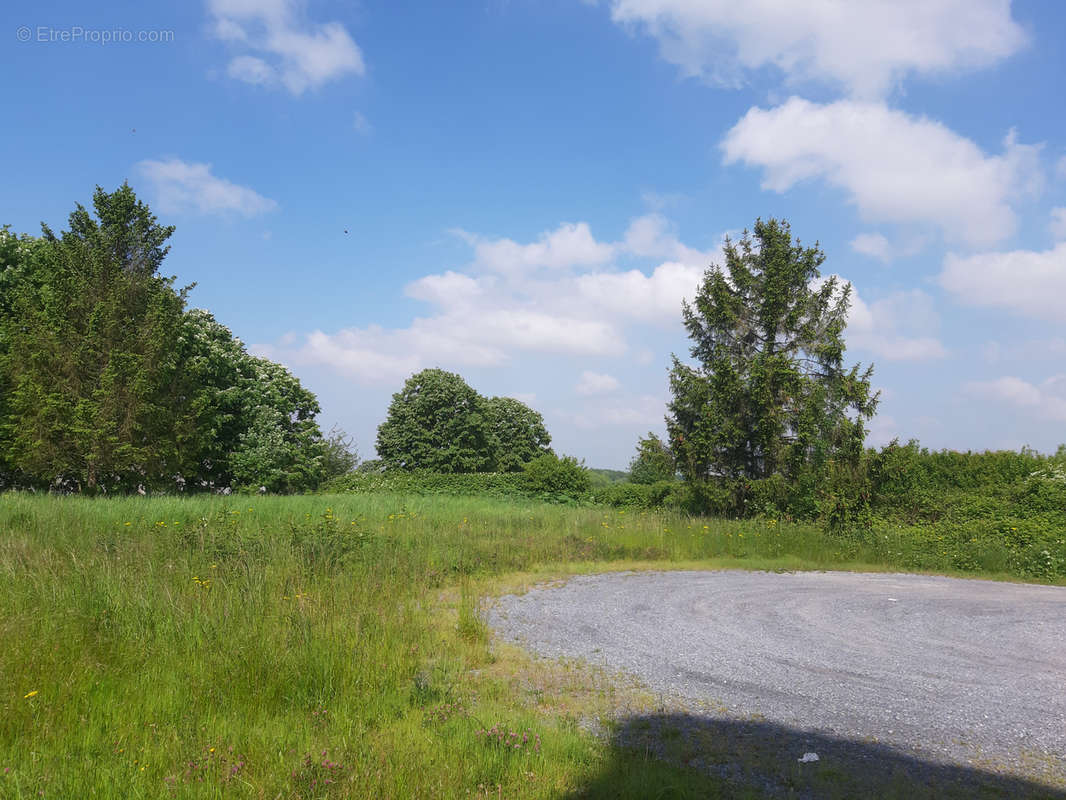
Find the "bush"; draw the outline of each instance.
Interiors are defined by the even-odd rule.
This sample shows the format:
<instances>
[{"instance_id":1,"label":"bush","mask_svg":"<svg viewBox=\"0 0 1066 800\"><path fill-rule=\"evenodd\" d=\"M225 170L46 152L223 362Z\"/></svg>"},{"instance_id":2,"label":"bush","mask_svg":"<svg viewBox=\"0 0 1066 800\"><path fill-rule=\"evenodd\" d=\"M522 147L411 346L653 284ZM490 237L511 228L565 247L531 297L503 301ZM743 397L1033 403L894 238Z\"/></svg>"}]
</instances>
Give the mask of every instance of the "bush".
<instances>
[{"instance_id":1,"label":"bush","mask_svg":"<svg viewBox=\"0 0 1066 800\"><path fill-rule=\"evenodd\" d=\"M648 510L670 507L670 498L684 485L677 481L661 481L651 484L642 484L630 482L620 482L593 487L588 497L593 503L615 507Z\"/></svg>"},{"instance_id":2,"label":"bush","mask_svg":"<svg viewBox=\"0 0 1066 800\"><path fill-rule=\"evenodd\" d=\"M524 466L522 476L522 488L533 494L543 496L559 496L575 499L588 492L590 485L588 470L573 457L559 457L552 454L546 454L533 459Z\"/></svg>"}]
</instances>

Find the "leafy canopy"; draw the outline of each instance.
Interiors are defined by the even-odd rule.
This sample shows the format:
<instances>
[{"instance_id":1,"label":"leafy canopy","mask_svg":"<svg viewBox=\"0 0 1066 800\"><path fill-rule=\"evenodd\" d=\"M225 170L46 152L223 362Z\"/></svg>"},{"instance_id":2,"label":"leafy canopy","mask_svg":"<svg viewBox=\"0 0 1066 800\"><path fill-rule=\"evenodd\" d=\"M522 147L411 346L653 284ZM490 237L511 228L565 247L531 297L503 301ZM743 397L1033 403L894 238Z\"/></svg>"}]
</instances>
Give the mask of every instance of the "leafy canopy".
<instances>
[{"instance_id":1,"label":"leafy canopy","mask_svg":"<svg viewBox=\"0 0 1066 800\"><path fill-rule=\"evenodd\" d=\"M489 471L492 462L491 433L484 401L459 375L438 369L428 369L411 376L400 392L394 394L385 420L378 428L376 444L378 455L387 467L409 470L423 469L441 472L470 472Z\"/></svg>"},{"instance_id":2,"label":"leafy canopy","mask_svg":"<svg viewBox=\"0 0 1066 800\"><path fill-rule=\"evenodd\" d=\"M492 468L499 472L513 472L521 470L523 465L542 455L551 454L551 438L545 426L542 415L517 399L506 397L492 397L484 401L493 451Z\"/></svg>"},{"instance_id":3,"label":"leafy canopy","mask_svg":"<svg viewBox=\"0 0 1066 800\"><path fill-rule=\"evenodd\" d=\"M244 344L204 309L192 309L185 314L180 347L183 357L183 370L198 432L189 479L208 487L231 487L253 490L263 487L270 492L288 493L313 489L328 475L329 448L314 418L320 409L316 398L283 366L248 354Z\"/></svg>"},{"instance_id":4,"label":"leafy canopy","mask_svg":"<svg viewBox=\"0 0 1066 800\"><path fill-rule=\"evenodd\" d=\"M458 375L438 369L427 369L409 377L401 392L394 394L386 419L378 429L377 452L385 468L456 473L495 471L509 472L521 470L523 465L538 457L551 453L550 438L541 415L516 399L504 397L483 398Z\"/></svg>"}]
</instances>

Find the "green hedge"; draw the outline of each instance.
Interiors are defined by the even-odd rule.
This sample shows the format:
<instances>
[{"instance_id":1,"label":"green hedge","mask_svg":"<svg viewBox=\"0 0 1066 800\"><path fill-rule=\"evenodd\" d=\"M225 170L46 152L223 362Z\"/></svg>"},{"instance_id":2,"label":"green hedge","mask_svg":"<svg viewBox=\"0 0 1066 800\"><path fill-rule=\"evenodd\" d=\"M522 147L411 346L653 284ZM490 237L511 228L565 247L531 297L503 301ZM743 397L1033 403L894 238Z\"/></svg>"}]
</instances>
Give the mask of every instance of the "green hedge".
<instances>
[{"instance_id":1,"label":"green hedge","mask_svg":"<svg viewBox=\"0 0 1066 800\"><path fill-rule=\"evenodd\" d=\"M379 473L351 473L329 481L321 488L324 492L353 493L389 492L426 495L438 494L451 495L523 496L523 473L452 473L388 471Z\"/></svg>"}]
</instances>

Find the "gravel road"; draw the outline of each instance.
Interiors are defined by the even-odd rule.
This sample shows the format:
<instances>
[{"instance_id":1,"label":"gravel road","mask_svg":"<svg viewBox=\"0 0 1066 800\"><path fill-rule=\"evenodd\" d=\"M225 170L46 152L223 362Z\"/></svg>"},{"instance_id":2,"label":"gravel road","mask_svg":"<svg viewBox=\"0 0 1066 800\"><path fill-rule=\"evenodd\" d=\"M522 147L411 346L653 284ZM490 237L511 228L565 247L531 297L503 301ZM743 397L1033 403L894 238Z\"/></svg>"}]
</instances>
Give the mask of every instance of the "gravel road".
<instances>
[{"instance_id":1,"label":"gravel road","mask_svg":"<svg viewBox=\"0 0 1066 800\"><path fill-rule=\"evenodd\" d=\"M792 729L887 745L938 763L973 764L1018 775L1031 771L1033 763L1066 782L1066 588L900 574L715 572L620 573L576 577L561 586L534 589L523 595L501 597L489 611L489 623L500 637L519 643L541 656L576 658L637 677L670 706L720 718L761 720Z\"/></svg>"}]
</instances>

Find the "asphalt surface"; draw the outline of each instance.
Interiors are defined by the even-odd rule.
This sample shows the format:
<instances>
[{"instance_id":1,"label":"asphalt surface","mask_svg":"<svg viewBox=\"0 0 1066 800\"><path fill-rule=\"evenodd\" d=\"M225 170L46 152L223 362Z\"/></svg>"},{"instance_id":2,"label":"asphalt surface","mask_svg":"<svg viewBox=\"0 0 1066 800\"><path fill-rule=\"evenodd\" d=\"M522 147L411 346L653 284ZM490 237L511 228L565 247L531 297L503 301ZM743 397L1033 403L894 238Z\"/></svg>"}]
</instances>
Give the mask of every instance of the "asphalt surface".
<instances>
[{"instance_id":1,"label":"asphalt surface","mask_svg":"<svg viewBox=\"0 0 1066 800\"><path fill-rule=\"evenodd\" d=\"M1014 774L1032 774L1033 769L1066 779L1066 588L900 574L713 572L623 573L575 577L566 583L498 599L487 619L498 635L543 656L575 658L634 676L663 699L663 707L684 708L709 718L764 721L776 726L893 747L939 763L974 765Z\"/></svg>"}]
</instances>

